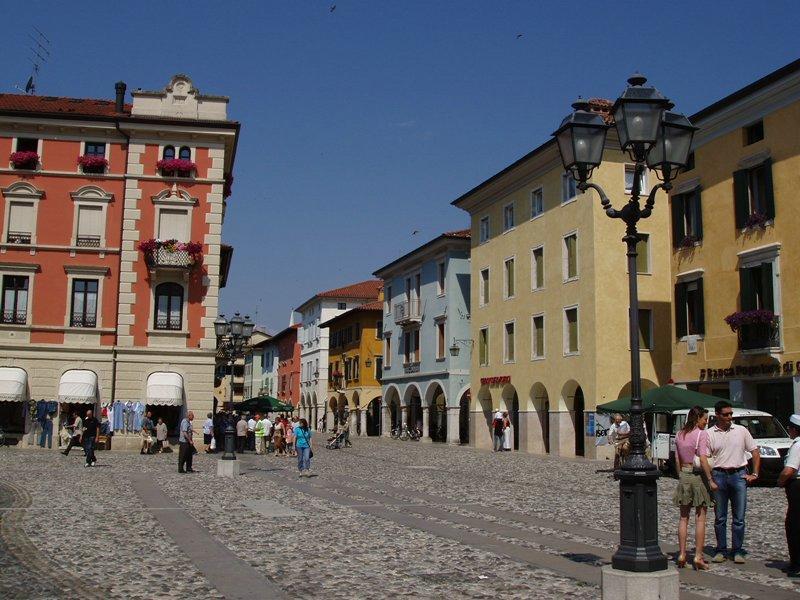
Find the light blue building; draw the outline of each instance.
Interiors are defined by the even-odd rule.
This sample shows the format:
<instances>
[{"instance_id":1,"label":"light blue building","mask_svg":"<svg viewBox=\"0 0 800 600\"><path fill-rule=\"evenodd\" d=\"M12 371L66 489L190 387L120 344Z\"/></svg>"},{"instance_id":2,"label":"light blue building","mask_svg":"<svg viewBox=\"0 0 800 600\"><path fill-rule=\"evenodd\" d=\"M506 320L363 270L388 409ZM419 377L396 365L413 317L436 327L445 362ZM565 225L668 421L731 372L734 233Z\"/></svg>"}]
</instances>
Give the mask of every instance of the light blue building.
<instances>
[{"instance_id":1,"label":"light blue building","mask_svg":"<svg viewBox=\"0 0 800 600\"><path fill-rule=\"evenodd\" d=\"M457 444L468 442L468 433L471 338L470 329L470 229L445 233L376 271L374 275L384 281L384 335L382 388L383 400L382 435L389 435L392 429L401 424L421 428L424 439Z\"/></svg>"}]
</instances>

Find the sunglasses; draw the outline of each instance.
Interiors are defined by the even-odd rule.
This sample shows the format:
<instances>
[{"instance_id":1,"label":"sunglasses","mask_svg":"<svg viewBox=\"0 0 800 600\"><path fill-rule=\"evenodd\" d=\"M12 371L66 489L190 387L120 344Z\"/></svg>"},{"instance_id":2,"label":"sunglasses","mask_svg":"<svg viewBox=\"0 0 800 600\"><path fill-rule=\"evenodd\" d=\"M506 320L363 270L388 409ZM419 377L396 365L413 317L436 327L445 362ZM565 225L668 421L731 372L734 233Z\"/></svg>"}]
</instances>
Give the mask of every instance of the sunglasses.
<instances>
[{"instance_id":1,"label":"sunglasses","mask_svg":"<svg viewBox=\"0 0 800 600\"><path fill-rule=\"evenodd\" d=\"M733 412L722 412L724 413L720 413L719 412L720 416L726 417L730 417L733 416Z\"/></svg>"}]
</instances>

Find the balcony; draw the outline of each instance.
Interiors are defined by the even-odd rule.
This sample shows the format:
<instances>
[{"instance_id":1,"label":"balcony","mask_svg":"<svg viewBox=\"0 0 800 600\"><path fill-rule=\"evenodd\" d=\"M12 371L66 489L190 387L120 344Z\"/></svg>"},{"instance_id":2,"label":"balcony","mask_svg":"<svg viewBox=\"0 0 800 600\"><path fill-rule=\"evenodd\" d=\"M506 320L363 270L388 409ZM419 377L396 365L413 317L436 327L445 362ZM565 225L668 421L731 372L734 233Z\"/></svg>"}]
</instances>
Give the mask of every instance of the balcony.
<instances>
[{"instance_id":1,"label":"balcony","mask_svg":"<svg viewBox=\"0 0 800 600\"><path fill-rule=\"evenodd\" d=\"M101 244L101 236L85 235L78 235L76 239L76 246L86 248L99 248Z\"/></svg>"},{"instance_id":2,"label":"balcony","mask_svg":"<svg viewBox=\"0 0 800 600\"><path fill-rule=\"evenodd\" d=\"M155 330L174 331L182 331L182 317L179 315L172 314L174 315L158 315L155 320Z\"/></svg>"},{"instance_id":3,"label":"balcony","mask_svg":"<svg viewBox=\"0 0 800 600\"><path fill-rule=\"evenodd\" d=\"M81 314L72 314L70 321L70 326L72 327L95 328L97 325L96 319L96 315L86 314L79 313Z\"/></svg>"},{"instance_id":4,"label":"balcony","mask_svg":"<svg viewBox=\"0 0 800 600\"><path fill-rule=\"evenodd\" d=\"M27 311L23 310L21 311L7 310L3 310L2 313L2 324L13 324L22 325L26 324L27 320Z\"/></svg>"},{"instance_id":5,"label":"balcony","mask_svg":"<svg viewBox=\"0 0 800 600\"><path fill-rule=\"evenodd\" d=\"M421 321L420 302L419 300L412 300L403 302L394 305L394 320L396 325L402 325L422 322Z\"/></svg>"},{"instance_id":6,"label":"balcony","mask_svg":"<svg viewBox=\"0 0 800 600\"><path fill-rule=\"evenodd\" d=\"M162 247L156 249L149 257L148 265L153 268L189 269L195 264L195 260L187 250L175 250L171 251Z\"/></svg>"},{"instance_id":7,"label":"balcony","mask_svg":"<svg viewBox=\"0 0 800 600\"><path fill-rule=\"evenodd\" d=\"M12 244L30 245L32 240L32 234L29 232L9 231L7 237L7 243Z\"/></svg>"},{"instance_id":8,"label":"balcony","mask_svg":"<svg viewBox=\"0 0 800 600\"><path fill-rule=\"evenodd\" d=\"M778 317L775 317L774 323L754 323L742 324L738 329L739 349L742 351L747 351L752 352L761 350L768 351L772 348L781 348L780 329L780 322Z\"/></svg>"}]
</instances>

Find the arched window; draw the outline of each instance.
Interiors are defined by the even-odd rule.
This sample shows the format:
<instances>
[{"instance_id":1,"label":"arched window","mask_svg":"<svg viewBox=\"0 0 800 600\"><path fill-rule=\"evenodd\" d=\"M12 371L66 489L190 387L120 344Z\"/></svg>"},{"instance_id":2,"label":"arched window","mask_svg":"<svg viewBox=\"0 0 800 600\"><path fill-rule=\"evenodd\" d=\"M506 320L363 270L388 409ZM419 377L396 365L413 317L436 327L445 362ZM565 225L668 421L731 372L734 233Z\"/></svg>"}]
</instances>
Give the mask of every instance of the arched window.
<instances>
[{"instance_id":1,"label":"arched window","mask_svg":"<svg viewBox=\"0 0 800 600\"><path fill-rule=\"evenodd\" d=\"M188 146L184 146L180 148L179 153L179 158L185 160L191 160L191 150Z\"/></svg>"},{"instance_id":2,"label":"arched window","mask_svg":"<svg viewBox=\"0 0 800 600\"><path fill-rule=\"evenodd\" d=\"M175 150L174 146L169 145L164 148L163 153L163 157L161 157L165 160L170 160L175 158Z\"/></svg>"},{"instance_id":3,"label":"arched window","mask_svg":"<svg viewBox=\"0 0 800 600\"><path fill-rule=\"evenodd\" d=\"M154 329L159 330L182 330L182 317L184 290L182 286L176 283L160 283L155 290L155 306Z\"/></svg>"}]
</instances>

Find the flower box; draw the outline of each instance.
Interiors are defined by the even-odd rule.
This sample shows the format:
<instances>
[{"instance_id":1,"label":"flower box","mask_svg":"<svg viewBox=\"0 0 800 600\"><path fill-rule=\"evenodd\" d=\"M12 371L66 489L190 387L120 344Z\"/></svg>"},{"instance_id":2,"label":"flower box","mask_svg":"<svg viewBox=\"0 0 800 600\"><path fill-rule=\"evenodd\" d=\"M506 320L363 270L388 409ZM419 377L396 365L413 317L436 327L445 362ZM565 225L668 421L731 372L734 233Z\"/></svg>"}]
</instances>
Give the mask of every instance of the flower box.
<instances>
[{"instance_id":1,"label":"flower box","mask_svg":"<svg viewBox=\"0 0 800 600\"><path fill-rule=\"evenodd\" d=\"M15 169L36 169L40 158L37 152L29 151L18 151L20 152L15 152L10 155L10 161Z\"/></svg>"},{"instance_id":2,"label":"flower box","mask_svg":"<svg viewBox=\"0 0 800 600\"><path fill-rule=\"evenodd\" d=\"M763 214L758 212L754 212L749 215L745 223L745 229L753 229L757 228L766 229L766 225L769 220L767 216Z\"/></svg>"},{"instance_id":3,"label":"flower box","mask_svg":"<svg viewBox=\"0 0 800 600\"><path fill-rule=\"evenodd\" d=\"M161 267L184 268L191 268L202 261L202 244L195 242L180 242L174 239L166 240L151 239L140 242L138 248L143 254L147 265L151 268Z\"/></svg>"},{"instance_id":4,"label":"flower box","mask_svg":"<svg viewBox=\"0 0 800 600\"><path fill-rule=\"evenodd\" d=\"M77 164L82 167L84 173L89 173L100 174L104 173L108 165L108 161L103 157L95 155L84 155L78 157Z\"/></svg>"},{"instance_id":5,"label":"flower box","mask_svg":"<svg viewBox=\"0 0 800 600\"><path fill-rule=\"evenodd\" d=\"M731 330L735 332L740 330L744 325L771 325L777 322L777 317L772 311L766 310L758 309L756 310L738 311L729 315L724 318L725 322L730 326Z\"/></svg>"},{"instance_id":6,"label":"flower box","mask_svg":"<svg viewBox=\"0 0 800 600\"><path fill-rule=\"evenodd\" d=\"M167 176L190 177L196 168L196 164L191 161L184 159L163 159L158 161L156 166L161 172L163 176Z\"/></svg>"},{"instance_id":7,"label":"flower box","mask_svg":"<svg viewBox=\"0 0 800 600\"><path fill-rule=\"evenodd\" d=\"M698 240L694 235L686 235L679 243L678 247L682 249L689 249L693 248Z\"/></svg>"}]
</instances>

